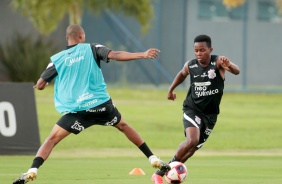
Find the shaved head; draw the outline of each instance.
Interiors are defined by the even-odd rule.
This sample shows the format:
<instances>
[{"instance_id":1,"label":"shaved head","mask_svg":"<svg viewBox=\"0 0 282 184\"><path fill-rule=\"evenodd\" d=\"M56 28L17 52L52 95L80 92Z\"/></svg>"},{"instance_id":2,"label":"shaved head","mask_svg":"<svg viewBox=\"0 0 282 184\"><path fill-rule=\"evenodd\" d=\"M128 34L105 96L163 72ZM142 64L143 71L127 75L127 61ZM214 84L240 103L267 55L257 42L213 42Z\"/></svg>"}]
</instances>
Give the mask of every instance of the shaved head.
<instances>
[{"instance_id":1,"label":"shaved head","mask_svg":"<svg viewBox=\"0 0 282 184\"><path fill-rule=\"evenodd\" d=\"M66 31L66 35L67 39L71 39L73 40L77 39L80 35L80 34L84 34L84 30L83 29L80 25L74 24L70 25L69 25Z\"/></svg>"},{"instance_id":2,"label":"shaved head","mask_svg":"<svg viewBox=\"0 0 282 184\"><path fill-rule=\"evenodd\" d=\"M194 43L197 42L206 42L207 46L210 48L212 46L212 42L210 37L207 35L198 35L196 38L195 36Z\"/></svg>"}]
</instances>

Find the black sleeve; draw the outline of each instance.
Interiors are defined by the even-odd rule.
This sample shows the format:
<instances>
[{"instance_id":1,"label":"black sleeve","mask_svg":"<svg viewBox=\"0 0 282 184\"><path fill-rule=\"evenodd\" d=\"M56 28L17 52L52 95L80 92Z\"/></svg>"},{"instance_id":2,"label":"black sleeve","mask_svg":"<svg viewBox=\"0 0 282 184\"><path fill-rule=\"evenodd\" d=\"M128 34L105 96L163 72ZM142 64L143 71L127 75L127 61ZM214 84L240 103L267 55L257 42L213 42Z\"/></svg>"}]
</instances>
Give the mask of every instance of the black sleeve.
<instances>
[{"instance_id":1,"label":"black sleeve","mask_svg":"<svg viewBox=\"0 0 282 184\"><path fill-rule=\"evenodd\" d=\"M217 55L212 55L211 58L212 56L211 61L215 61L216 62L219 56Z\"/></svg>"},{"instance_id":2,"label":"black sleeve","mask_svg":"<svg viewBox=\"0 0 282 184\"><path fill-rule=\"evenodd\" d=\"M44 72L42 73L41 78L45 80L47 82L51 82L58 74L56 70L55 65L51 62L50 62Z\"/></svg>"},{"instance_id":3,"label":"black sleeve","mask_svg":"<svg viewBox=\"0 0 282 184\"><path fill-rule=\"evenodd\" d=\"M108 58L108 53L112 50L108 48L103 45L99 44L93 44L95 43L91 44L92 49L96 62L100 62L100 60L101 60L107 63L111 61ZM95 56L96 54L96 58Z\"/></svg>"}]
</instances>

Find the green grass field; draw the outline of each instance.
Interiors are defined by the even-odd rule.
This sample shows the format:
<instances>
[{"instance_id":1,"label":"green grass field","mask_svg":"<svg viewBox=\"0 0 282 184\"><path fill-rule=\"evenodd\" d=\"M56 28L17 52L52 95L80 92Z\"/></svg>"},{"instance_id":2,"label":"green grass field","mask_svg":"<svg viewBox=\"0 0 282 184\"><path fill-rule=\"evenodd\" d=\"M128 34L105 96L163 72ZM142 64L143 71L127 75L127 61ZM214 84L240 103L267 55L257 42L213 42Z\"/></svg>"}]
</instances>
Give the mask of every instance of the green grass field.
<instances>
[{"instance_id":1,"label":"green grass field","mask_svg":"<svg viewBox=\"0 0 282 184\"><path fill-rule=\"evenodd\" d=\"M154 171L154 169L150 168L146 159L142 157L133 157L129 158L123 157L96 158L94 155L93 158L87 157L66 158L62 157L54 157L49 160L44 165L39 171L38 179L31 183L38 184L67 184L71 183L80 184L116 184L149 184L151 175ZM282 180L281 171L282 171L281 156L200 156L196 156L187 163L189 173L188 178L184 183L197 184L204 184L208 183L215 184L273 184L281 184ZM26 170L27 162L28 164L33 157L18 157L1 157L0 179L2 184L12 183L12 179L18 176L17 172ZM129 175L129 172L134 168L142 168L146 175Z\"/></svg>"},{"instance_id":2,"label":"green grass field","mask_svg":"<svg viewBox=\"0 0 282 184\"><path fill-rule=\"evenodd\" d=\"M225 93L222 100L221 109L217 124L209 139L201 150L186 162L190 175L185 183L196 184L227 184L248 183L275 184L282 183L282 134L280 128L281 124L282 94L265 94ZM148 161L142 153L119 132L115 128L98 126L94 126L77 135L71 135L56 146L50 157L39 170L38 179L31 183L38 184L48 183L57 184L71 183L84 184L117 183L121 184L132 183L138 184L150 183L150 177L155 170L151 168ZM151 148L155 154L167 161L172 157L179 143L184 140L182 125L182 112L181 108L186 92L181 90L177 91L177 101L166 101L166 90L146 89L125 89L109 88L112 99L126 121L136 129ZM41 142L47 137L53 126L60 116L55 110L53 102L53 89L50 85L45 91L36 91L36 101ZM0 183L11 183L22 172L26 172L30 165L34 156L0 156ZM129 175L130 170L137 167L143 169L146 175L142 176Z\"/></svg>"}]
</instances>

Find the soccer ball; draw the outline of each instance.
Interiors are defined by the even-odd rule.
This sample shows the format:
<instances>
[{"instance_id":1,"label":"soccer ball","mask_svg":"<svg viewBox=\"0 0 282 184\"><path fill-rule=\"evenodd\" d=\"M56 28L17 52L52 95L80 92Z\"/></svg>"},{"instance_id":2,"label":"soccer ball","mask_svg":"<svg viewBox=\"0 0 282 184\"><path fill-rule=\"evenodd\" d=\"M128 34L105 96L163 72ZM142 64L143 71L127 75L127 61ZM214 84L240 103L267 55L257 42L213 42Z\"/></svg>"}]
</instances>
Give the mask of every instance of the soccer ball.
<instances>
[{"instance_id":1,"label":"soccer ball","mask_svg":"<svg viewBox=\"0 0 282 184\"><path fill-rule=\"evenodd\" d=\"M188 171L186 167L183 163L175 161L169 164L171 168L164 176L165 181L169 184L182 183L184 181L188 174Z\"/></svg>"}]
</instances>

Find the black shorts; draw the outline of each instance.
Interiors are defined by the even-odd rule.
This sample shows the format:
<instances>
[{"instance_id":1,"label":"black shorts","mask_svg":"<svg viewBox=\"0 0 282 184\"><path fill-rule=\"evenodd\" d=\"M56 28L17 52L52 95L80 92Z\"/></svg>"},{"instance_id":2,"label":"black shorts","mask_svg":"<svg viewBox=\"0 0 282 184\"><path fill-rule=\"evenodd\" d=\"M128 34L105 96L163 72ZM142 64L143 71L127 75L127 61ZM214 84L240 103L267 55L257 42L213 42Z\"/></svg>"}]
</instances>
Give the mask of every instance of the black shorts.
<instances>
[{"instance_id":1,"label":"black shorts","mask_svg":"<svg viewBox=\"0 0 282 184\"><path fill-rule=\"evenodd\" d=\"M197 146L199 148L201 148L206 140L207 140L213 129L215 125L217 120L217 116L216 114L206 115L201 114L193 110L189 109L190 110L185 110L183 117L184 133L186 137L186 131L185 133L186 128L191 127L196 127L200 129L200 137L199 142Z\"/></svg>"},{"instance_id":2,"label":"black shorts","mask_svg":"<svg viewBox=\"0 0 282 184\"><path fill-rule=\"evenodd\" d=\"M58 125L69 132L76 134L93 125L113 126L119 123L121 119L121 115L110 99L110 100L96 107L87 110L81 111L79 111L75 113L69 113L64 115L58 120L57 125Z\"/></svg>"}]
</instances>

